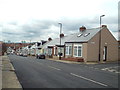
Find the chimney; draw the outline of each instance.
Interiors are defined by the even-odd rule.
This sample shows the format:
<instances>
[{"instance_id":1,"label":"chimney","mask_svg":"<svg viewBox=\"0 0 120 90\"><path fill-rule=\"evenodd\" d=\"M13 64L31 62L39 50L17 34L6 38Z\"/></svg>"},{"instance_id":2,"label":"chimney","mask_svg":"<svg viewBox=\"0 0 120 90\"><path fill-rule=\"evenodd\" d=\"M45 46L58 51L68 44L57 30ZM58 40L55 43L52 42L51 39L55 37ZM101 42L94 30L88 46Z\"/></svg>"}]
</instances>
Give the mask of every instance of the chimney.
<instances>
[{"instance_id":1,"label":"chimney","mask_svg":"<svg viewBox=\"0 0 120 90\"><path fill-rule=\"evenodd\" d=\"M61 38L65 36L64 35L62 32L60 35Z\"/></svg>"},{"instance_id":2,"label":"chimney","mask_svg":"<svg viewBox=\"0 0 120 90\"><path fill-rule=\"evenodd\" d=\"M107 25L103 25L101 26L107 28Z\"/></svg>"},{"instance_id":3,"label":"chimney","mask_svg":"<svg viewBox=\"0 0 120 90\"><path fill-rule=\"evenodd\" d=\"M51 41L53 39L49 37L48 40L49 41Z\"/></svg>"},{"instance_id":4,"label":"chimney","mask_svg":"<svg viewBox=\"0 0 120 90\"><path fill-rule=\"evenodd\" d=\"M82 32L86 30L86 27L83 26L79 28L79 31Z\"/></svg>"}]
</instances>

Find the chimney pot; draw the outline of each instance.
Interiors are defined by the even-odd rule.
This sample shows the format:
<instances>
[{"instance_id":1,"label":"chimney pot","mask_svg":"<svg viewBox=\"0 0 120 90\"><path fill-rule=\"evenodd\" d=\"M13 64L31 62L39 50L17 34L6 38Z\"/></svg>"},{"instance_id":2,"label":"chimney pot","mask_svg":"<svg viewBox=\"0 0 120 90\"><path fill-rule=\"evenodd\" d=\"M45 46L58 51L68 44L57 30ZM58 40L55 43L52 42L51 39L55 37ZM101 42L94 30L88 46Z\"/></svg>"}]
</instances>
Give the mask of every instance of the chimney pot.
<instances>
[{"instance_id":1,"label":"chimney pot","mask_svg":"<svg viewBox=\"0 0 120 90\"><path fill-rule=\"evenodd\" d=\"M102 25L102 27L107 27L107 25Z\"/></svg>"},{"instance_id":2,"label":"chimney pot","mask_svg":"<svg viewBox=\"0 0 120 90\"><path fill-rule=\"evenodd\" d=\"M64 35L62 32L60 35L61 38L65 36Z\"/></svg>"},{"instance_id":3,"label":"chimney pot","mask_svg":"<svg viewBox=\"0 0 120 90\"><path fill-rule=\"evenodd\" d=\"M83 26L79 28L80 32L82 32L86 30L86 27Z\"/></svg>"},{"instance_id":4,"label":"chimney pot","mask_svg":"<svg viewBox=\"0 0 120 90\"><path fill-rule=\"evenodd\" d=\"M53 38L48 38L48 41L51 41L52 39Z\"/></svg>"}]
</instances>

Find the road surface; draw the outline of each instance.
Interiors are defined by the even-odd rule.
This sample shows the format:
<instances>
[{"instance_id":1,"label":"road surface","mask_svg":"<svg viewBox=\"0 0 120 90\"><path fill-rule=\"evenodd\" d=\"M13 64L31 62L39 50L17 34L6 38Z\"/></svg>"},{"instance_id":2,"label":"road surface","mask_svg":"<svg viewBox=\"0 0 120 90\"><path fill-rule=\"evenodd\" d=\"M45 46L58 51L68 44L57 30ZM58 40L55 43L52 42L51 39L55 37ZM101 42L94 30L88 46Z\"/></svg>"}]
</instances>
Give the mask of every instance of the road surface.
<instances>
[{"instance_id":1,"label":"road surface","mask_svg":"<svg viewBox=\"0 0 120 90\"><path fill-rule=\"evenodd\" d=\"M22 85L23 88L118 88L118 74L116 73L110 72L95 68L89 65L81 64L73 64L58 62L51 60L41 59L37 59L34 57L25 57L13 55L9 55L9 57L15 69L15 71L19 80Z\"/></svg>"}]
</instances>

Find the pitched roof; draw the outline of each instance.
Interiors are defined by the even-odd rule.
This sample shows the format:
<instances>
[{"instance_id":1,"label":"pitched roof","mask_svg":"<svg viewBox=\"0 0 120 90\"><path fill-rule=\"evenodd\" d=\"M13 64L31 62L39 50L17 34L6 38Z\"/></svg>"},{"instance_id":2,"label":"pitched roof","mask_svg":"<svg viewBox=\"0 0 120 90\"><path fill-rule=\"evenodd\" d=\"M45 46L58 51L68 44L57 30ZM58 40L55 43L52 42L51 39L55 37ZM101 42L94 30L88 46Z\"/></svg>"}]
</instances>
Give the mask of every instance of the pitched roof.
<instances>
[{"instance_id":1,"label":"pitched roof","mask_svg":"<svg viewBox=\"0 0 120 90\"><path fill-rule=\"evenodd\" d=\"M87 42L88 41L100 31L100 28L94 28L92 29L86 29L85 31L73 34L73 36L67 41L66 42L66 43L69 42L67 43L72 42ZM101 27L101 29L102 29L102 28Z\"/></svg>"},{"instance_id":2,"label":"pitched roof","mask_svg":"<svg viewBox=\"0 0 120 90\"><path fill-rule=\"evenodd\" d=\"M100 28L94 28L92 29L86 29L85 31L72 34L65 36L61 38L61 45L64 45L65 43L76 42L87 42L88 41L100 31ZM50 41L49 41L42 46L42 48L48 48L46 47L51 46L60 45L60 38L56 38L54 39ZM102 30L103 28L104 27L101 28Z\"/></svg>"},{"instance_id":3,"label":"pitched roof","mask_svg":"<svg viewBox=\"0 0 120 90\"><path fill-rule=\"evenodd\" d=\"M42 48L48 48L46 47L51 46L60 45L60 38L56 38L54 39L50 41L49 41L42 46ZM71 38L73 34L69 35L68 35L61 38L61 45L64 45L66 41L67 41Z\"/></svg>"}]
</instances>

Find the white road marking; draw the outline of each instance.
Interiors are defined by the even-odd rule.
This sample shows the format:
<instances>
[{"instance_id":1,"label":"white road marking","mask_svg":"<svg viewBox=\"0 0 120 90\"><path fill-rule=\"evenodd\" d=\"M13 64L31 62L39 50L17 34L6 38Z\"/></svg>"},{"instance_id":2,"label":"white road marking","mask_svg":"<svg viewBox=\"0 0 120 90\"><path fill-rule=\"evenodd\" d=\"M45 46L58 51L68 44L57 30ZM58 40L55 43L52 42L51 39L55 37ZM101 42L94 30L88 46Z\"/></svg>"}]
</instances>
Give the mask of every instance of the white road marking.
<instances>
[{"instance_id":1,"label":"white road marking","mask_svg":"<svg viewBox=\"0 0 120 90\"><path fill-rule=\"evenodd\" d=\"M70 73L71 75L84 79L88 81L90 81L97 84L104 86L106 86L107 88L108 85L95 81L91 79L86 78L82 76L77 75L73 73Z\"/></svg>"},{"instance_id":2,"label":"white road marking","mask_svg":"<svg viewBox=\"0 0 120 90\"><path fill-rule=\"evenodd\" d=\"M102 70L112 72L116 73L120 73L118 70L119 68L119 66L115 66L113 67L109 67L101 69ZM117 69L116 70L116 68L117 68Z\"/></svg>"},{"instance_id":3,"label":"white road marking","mask_svg":"<svg viewBox=\"0 0 120 90\"><path fill-rule=\"evenodd\" d=\"M60 69L55 67L49 66L47 66L56 70L62 70Z\"/></svg>"}]
</instances>

